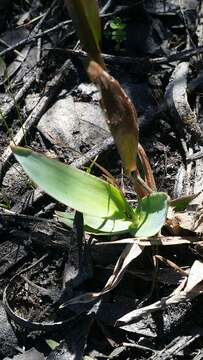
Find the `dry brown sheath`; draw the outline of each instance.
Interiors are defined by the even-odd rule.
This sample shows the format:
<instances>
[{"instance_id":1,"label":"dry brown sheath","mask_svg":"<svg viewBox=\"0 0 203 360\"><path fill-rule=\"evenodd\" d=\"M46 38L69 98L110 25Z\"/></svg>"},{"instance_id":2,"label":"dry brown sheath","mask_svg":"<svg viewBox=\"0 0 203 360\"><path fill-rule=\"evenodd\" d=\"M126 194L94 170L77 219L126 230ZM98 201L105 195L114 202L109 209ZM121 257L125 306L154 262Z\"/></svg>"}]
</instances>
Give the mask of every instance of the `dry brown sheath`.
<instances>
[{"instance_id":1,"label":"dry brown sheath","mask_svg":"<svg viewBox=\"0 0 203 360\"><path fill-rule=\"evenodd\" d=\"M98 64L91 60L88 67L88 73L92 81L100 88L102 96L102 106L105 113L108 125L113 136L121 158L125 169L128 174L137 169L136 163L136 159L138 148L138 141L139 135L137 114L133 104L120 85L116 80L105 71Z\"/></svg>"}]
</instances>

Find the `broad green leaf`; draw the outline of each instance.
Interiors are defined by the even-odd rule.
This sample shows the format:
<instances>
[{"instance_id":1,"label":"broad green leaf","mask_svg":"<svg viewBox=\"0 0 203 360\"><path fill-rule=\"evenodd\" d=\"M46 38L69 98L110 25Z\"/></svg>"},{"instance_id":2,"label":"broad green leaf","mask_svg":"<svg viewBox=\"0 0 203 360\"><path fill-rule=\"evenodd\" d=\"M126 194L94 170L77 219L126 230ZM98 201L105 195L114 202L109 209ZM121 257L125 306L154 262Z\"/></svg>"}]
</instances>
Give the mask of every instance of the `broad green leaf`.
<instances>
[{"instance_id":1,"label":"broad green leaf","mask_svg":"<svg viewBox=\"0 0 203 360\"><path fill-rule=\"evenodd\" d=\"M50 159L38 153L32 152L31 150L14 146L12 148L16 158L22 166L30 178L47 193L62 203L74 209L83 213L98 217L106 218L121 219L132 218L133 211L118 189L105 181L94 176L72 167L64 164L56 160Z\"/></svg>"},{"instance_id":2,"label":"broad green leaf","mask_svg":"<svg viewBox=\"0 0 203 360\"><path fill-rule=\"evenodd\" d=\"M70 212L64 212L56 211L55 213L57 217L57 220L62 223L66 225L67 227L72 228L73 228L73 227L75 212L68 213ZM84 214L83 217L84 219Z\"/></svg>"},{"instance_id":3,"label":"broad green leaf","mask_svg":"<svg viewBox=\"0 0 203 360\"><path fill-rule=\"evenodd\" d=\"M114 235L129 232L128 228L132 225L132 221L125 220L119 219L111 220L113 219L108 219L100 218L83 214L84 220L84 230L90 234L99 235ZM73 228L74 215L73 213L61 212L56 212L57 217L58 215L58 220L67 226L71 228Z\"/></svg>"},{"instance_id":4,"label":"broad green leaf","mask_svg":"<svg viewBox=\"0 0 203 360\"><path fill-rule=\"evenodd\" d=\"M105 67L103 61L101 57L100 45L101 41L101 26L100 22L98 9L98 5L96 0L65 0L65 3L70 15L72 18L78 34L78 36L85 50L91 58L97 62L103 67Z\"/></svg>"},{"instance_id":5,"label":"broad green leaf","mask_svg":"<svg viewBox=\"0 0 203 360\"><path fill-rule=\"evenodd\" d=\"M159 192L154 192L148 196L141 199L138 207L135 212L135 218L134 223L129 229L132 235L136 237L148 237L153 236L159 232L164 224L165 223L168 209L168 199L167 194Z\"/></svg>"},{"instance_id":6,"label":"broad green leaf","mask_svg":"<svg viewBox=\"0 0 203 360\"><path fill-rule=\"evenodd\" d=\"M135 237L148 237L153 236L159 232L164 224L166 220L167 213L168 207L168 199L166 193L153 193L146 197L145 197L140 200L139 207L135 210L134 215L134 222L128 220L118 219L113 220L109 219L98 218L84 214L84 225L85 231L92 234L107 235L114 235L124 233L131 233ZM56 212L61 222L70 227L73 227L74 214L58 212Z\"/></svg>"},{"instance_id":7,"label":"broad green leaf","mask_svg":"<svg viewBox=\"0 0 203 360\"><path fill-rule=\"evenodd\" d=\"M84 224L90 228L95 229L97 233L98 233L102 232L104 236L104 233L111 235L115 234L124 233L128 232L128 228L132 225L132 221L121 219L114 219L116 220L110 219L105 219L91 216L84 214Z\"/></svg>"}]
</instances>

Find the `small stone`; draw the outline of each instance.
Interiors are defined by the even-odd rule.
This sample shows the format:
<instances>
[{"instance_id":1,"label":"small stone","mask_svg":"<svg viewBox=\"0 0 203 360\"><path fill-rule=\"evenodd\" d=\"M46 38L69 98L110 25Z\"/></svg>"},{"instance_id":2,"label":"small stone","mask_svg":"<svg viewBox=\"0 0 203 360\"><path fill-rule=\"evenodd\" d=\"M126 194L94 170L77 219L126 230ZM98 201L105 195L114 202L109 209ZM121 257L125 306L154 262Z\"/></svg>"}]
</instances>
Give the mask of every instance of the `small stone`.
<instances>
[{"instance_id":1,"label":"small stone","mask_svg":"<svg viewBox=\"0 0 203 360\"><path fill-rule=\"evenodd\" d=\"M81 83L78 87L77 91L78 90L82 97L92 97L90 98L94 101L99 101L101 99L101 95L99 91L96 86L92 83Z\"/></svg>"},{"instance_id":2,"label":"small stone","mask_svg":"<svg viewBox=\"0 0 203 360\"><path fill-rule=\"evenodd\" d=\"M39 101L40 99L40 95L38 94L28 94L25 100L25 108L27 113L30 113L35 107Z\"/></svg>"},{"instance_id":3,"label":"small stone","mask_svg":"<svg viewBox=\"0 0 203 360\"><path fill-rule=\"evenodd\" d=\"M34 349L31 349L13 357L12 360L44 360L45 358L45 356L41 353L37 351L37 350L33 348ZM11 358L6 358L3 360L11 360Z\"/></svg>"},{"instance_id":4,"label":"small stone","mask_svg":"<svg viewBox=\"0 0 203 360\"><path fill-rule=\"evenodd\" d=\"M22 168L18 163L14 163L16 164L12 165L5 175L3 179L2 186L3 184L2 190L1 188L2 192L1 196L4 197L4 194L5 195L7 199L12 201L17 198L21 197L30 187L30 181L29 179L22 169Z\"/></svg>"},{"instance_id":5,"label":"small stone","mask_svg":"<svg viewBox=\"0 0 203 360\"><path fill-rule=\"evenodd\" d=\"M73 132L78 130L78 125L76 122L75 115L74 102L72 96L65 97L62 93L56 102L42 117L38 124L37 128L52 144L56 145L60 145L74 147L74 142L72 136Z\"/></svg>"},{"instance_id":6,"label":"small stone","mask_svg":"<svg viewBox=\"0 0 203 360\"><path fill-rule=\"evenodd\" d=\"M46 138L54 145L60 145L67 148L76 150L75 154L83 148L87 149L100 143L109 136L109 131L105 121L105 117L99 105L83 102L74 102L73 97L71 96L65 96L63 92L56 102L42 117L38 125L38 129L43 135Z\"/></svg>"},{"instance_id":7,"label":"small stone","mask_svg":"<svg viewBox=\"0 0 203 360\"><path fill-rule=\"evenodd\" d=\"M7 318L7 316L3 306L1 302L0 305L0 345L1 343L0 350L0 358L3 358L7 356L12 356L16 353L15 348L18 344L18 341L10 324Z\"/></svg>"}]
</instances>

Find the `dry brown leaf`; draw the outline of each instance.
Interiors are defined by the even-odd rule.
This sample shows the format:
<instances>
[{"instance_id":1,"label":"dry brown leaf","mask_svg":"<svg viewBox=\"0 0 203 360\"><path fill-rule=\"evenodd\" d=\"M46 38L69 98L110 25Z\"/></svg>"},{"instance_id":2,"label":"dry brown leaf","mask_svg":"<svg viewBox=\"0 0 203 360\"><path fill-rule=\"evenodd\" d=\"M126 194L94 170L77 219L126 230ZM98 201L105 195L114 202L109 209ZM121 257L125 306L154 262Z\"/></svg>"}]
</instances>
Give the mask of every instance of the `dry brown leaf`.
<instances>
[{"instance_id":1,"label":"dry brown leaf","mask_svg":"<svg viewBox=\"0 0 203 360\"><path fill-rule=\"evenodd\" d=\"M123 251L118 260L115 266L113 273L108 280L106 284L101 292L93 293L86 293L80 296L78 296L68 301L62 305L61 306L61 307L65 307L69 305L80 303L87 303L93 301L94 301L99 298L103 295L114 289L121 280L129 264L142 253L143 249L143 247L134 243L132 244L128 244Z\"/></svg>"},{"instance_id":2,"label":"dry brown leaf","mask_svg":"<svg viewBox=\"0 0 203 360\"><path fill-rule=\"evenodd\" d=\"M136 320L143 316L156 311L166 308L167 305L183 302L187 299L195 297L203 293L203 263L197 260L193 264L190 270L188 278L185 278L181 283L169 296L165 297L158 301L154 303L149 305L132 311L128 313L122 317L116 323L120 326Z\"/></svg>"},{"instance_id":3,"label":"dry brown leaf","mask_svg":"<svg viewBox=\"0 0 203 360\"><path fill-rule=\"evenodd\" d=\"M138 238L140 237L134 238L129 238L115 241L101 242L96 243L94 246L104 246L120 244L130 244L135 243L141 246L165 246L180 245L185 244L202 243L202 236L195 235L193 236L161 236L151 237L147 239L145 238Z\"/></svg>"},{"instance_id":4,"label":"dry brown leaf","mask_svg":"<svg viewBox=\"0 0 203 360\"><path fill-rule=\"evenodd\" d=\"M203 293L203 262L196 260L193 264L191 268L187 282L184 290L185 292L197 295Z\"/></svg>"},{"instance_id":5,"label":"dry brown leaf","mask_svg":"<svg viewBox=\"0 0 203 360\"><path fill-rule=\"evenodd\" d=\"M90 61L87 71L91 80L100 88L102 95L102 105L106 116L107 122L114 139L125 169L128 174L137 169L136 162L138 147L138 142L139 134L137 114L133 104L122 88L119 83L96 63L94 61Z\"/></svg>"},{"instance_id":6,"label":"dry brown leaf","mask_svg":"<svg viewBox=\"0 0 203 360\"><path fill-rule=\"evenodd\" d=\"M180 267L176 264L170 260L169 260L164 257L159 255L155 255L155 258L161 261L168 266L174 270L174 271L179 273L184 276L188 276L187 272L185 271Z\"/></svg>"},{"instance_id":7,"label":"dry brown leaf","mask_svg":"<svg viewBox=\"0 0 203 360\"><path fill-rule=\"evenodd\" d=\"M124 168L127 174L131 176L135 190L139 198L149 195L155 188L155 184L152 171L148 160L143 148L139 144L139 153L141 162L144 170L147 184L140 176L136 161L138 152L139 130L136 110L133 104L118 82L103 69L100 65L93 61L90 61L87 70L90 78L100 89L102 96L102 106L106 116L107 123L111 132L118 150Z\"/></svg>"},{"instance_id":8,"label":"dry brown leaf","mask_svg":"<svg viewBox=\"0 0 203 360\"><path fill-rule=\"evenodd\" d=\"M199 213L196 213L194 220L194 225L193 229L196 233L200 233L203 234L203 209L202 209L197 212Z\"/></svg>"},{"instance_id":9,"label":"dry brown leaf","mask_svg":"<svg viewBox=\"0 0 203 360\"><path fill-rule=\"evenodd\" d=\"M170 209L167 216L166 226L170 232L172 234L176 236L186 235L192 234L199 234L197 235L203 234L203 213L200 209L197 213L197 211L174 212L172 208L168 208Z\"/></svg>"},{"instance_id":10,"label":"dry brown leaf","mask_svg":"<svg viewBox=\"0 0 203 360\"><path fill-rule=\"evenodd\" d=\"M154 191L156 191L156 186L153 174L153 172L150 165L149 160L146 154L144 149L139 142L138 147L138 155L142 165L144 171L145 177L145 181L149 188L153 190Z\"/></svg>"}]
</instances>

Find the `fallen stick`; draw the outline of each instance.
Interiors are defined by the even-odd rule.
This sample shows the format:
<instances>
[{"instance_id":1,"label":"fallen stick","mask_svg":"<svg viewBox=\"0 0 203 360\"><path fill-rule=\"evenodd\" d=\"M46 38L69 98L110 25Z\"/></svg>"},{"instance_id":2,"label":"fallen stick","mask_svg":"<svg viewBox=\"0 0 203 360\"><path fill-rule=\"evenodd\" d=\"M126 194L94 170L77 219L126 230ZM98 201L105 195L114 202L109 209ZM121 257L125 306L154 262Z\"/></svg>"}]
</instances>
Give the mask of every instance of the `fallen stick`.
<instances>
[{"instance_id":1,"label":"fallen stick","mask_svg":"<svg viewBox=\"0 0 203 360\"><path fill-rule=\"evenodd\" d=\"M186 130L196 139L199 144L203 144L203 134L200 126L197 120L196 114L192 110L189 104L187 97L187 78L189 67L189 62L180 62L176 67L173 73L170 81L166 89L165 95L165 99L169 110L173 119L176 119L176 126L183 138L185 130Z\"/></svg>"}]
</instances>

